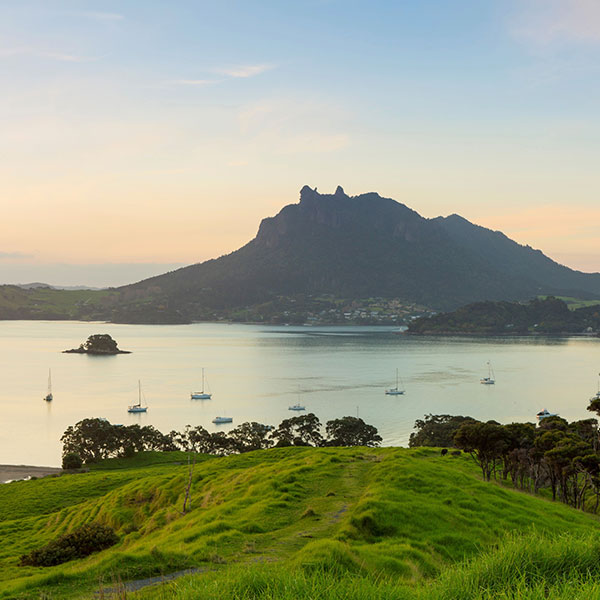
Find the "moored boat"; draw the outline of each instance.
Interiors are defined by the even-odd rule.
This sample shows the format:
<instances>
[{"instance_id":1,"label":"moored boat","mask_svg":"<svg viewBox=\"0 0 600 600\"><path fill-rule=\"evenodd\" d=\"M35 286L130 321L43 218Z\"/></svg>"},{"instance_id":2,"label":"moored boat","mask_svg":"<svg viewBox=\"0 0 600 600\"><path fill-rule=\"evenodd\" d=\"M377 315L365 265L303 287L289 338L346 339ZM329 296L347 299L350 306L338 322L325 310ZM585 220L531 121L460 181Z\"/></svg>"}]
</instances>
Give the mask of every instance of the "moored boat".
<instances>
[{"instance_id":1,"label":"moored boat","mask_svg":"<svg viewBox=\"0 0 600 600\"><path fill-rule=\"evenodd\" d=\"M212 421L213 424L218 424L229 423L233 422L233 418L232 417L228 417L216 416Z\"/></svg>"},{"instance_id":2,"label":"moored boat","mask_svg":"<svg viewBox=\"0 0 600 600\"><path fill-rule=\"evenodd\" d=\"M212 395L211 393L207 392L205 392L205 381L204 368L202 368L202 386L201 391L193 392L192 391L190 395L191 399L211 399Z\"/></svg>"},{"instance_id":3,"label":"moored boat","mask_svg":"<svg viewBox=\"0 0 600 600\"><path fill-rule=\"evenodd\" d=\"M385 390L385 394L394 396L398 395L402 395L406 392L405 391L404 389L400 389L399 384L399 378L398 369L396 369L396 383L395 387L391 388Z\"/></svg>"},{"instance_id":4,"label":"moored boat","mask_svg":"<svg viewBox=\"0 0 600 600\"><path fill-rule=\"evenodd\" d=\"M142 382L138 381L138 403L128 407L128 413L143 413L147 412L147 406L142 406L141 383Z\"/></svg>"}]
</instances>

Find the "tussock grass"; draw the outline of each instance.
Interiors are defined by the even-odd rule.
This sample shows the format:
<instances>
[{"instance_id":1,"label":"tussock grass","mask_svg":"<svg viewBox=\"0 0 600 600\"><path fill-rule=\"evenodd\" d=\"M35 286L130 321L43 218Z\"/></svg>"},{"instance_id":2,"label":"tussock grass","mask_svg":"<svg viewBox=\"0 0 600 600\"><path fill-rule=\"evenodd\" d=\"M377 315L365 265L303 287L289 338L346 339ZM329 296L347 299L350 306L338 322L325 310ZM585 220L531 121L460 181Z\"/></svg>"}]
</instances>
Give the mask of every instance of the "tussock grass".
<instances>
[{"instance_id":1,"label":"tussock grass","mask_svg":"<svg viewBox=\"0 0 600 600\"><path fill-rule=\"evenodd\" d=\"M170 584L173 597L225 598L459 598L478 589L497 595L521 585L534 590L548 564L558 573L566 570L587 586L585 567L594 560L593 539L600 534L599 519L559 504L481 481L475 465L467 456L450 459L431 449L284 448L220 458L204 458L196 463L188 511L182 512L189 469L180 456L146 455L100 464L91 472L0 487L0 504L4 520L0 521L0 598L38 597L40 589L51 598L91 597L101 581L125 581L175 572L190 567L208 571ZM117 545L95 555L50 568L17 567L18 557L90 521L112 526L120 537ZM526 554L543 543L532 541L528 547L517 544L537 535L550 550L545 563L526 562ZM518 562L527 566L529 575L503 587L502 579ZM422 596L418 594L442 594L442 589L458 590L457 595ZM139 597L158 598L162 587ZM558 589L564 582L557 577L552 585ZM569 552L578 558L566 563ZM493 573L503 574L496 582Z\"/></svg>"}]
</instances>

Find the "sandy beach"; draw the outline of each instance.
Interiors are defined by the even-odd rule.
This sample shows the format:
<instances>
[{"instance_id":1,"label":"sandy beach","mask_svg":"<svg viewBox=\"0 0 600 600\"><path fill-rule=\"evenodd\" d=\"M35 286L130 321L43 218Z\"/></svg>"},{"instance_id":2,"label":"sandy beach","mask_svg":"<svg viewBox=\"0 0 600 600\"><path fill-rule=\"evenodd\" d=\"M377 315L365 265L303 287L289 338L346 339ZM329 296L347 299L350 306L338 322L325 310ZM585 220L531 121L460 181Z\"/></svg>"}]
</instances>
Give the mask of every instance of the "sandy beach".
<instances>
[{"instance_id":1,"label":"sandy beach","mask_svg":"<svg viewBox=\"0 0 600 600\"><path fill-rule=\"evenodd\" d=\"M4 483L8 481L23 479L29 477L35 477L39 478L45 476L62 472L62 469L53 467L34 466L22 465L0 465L0 482Z\"/></svg>"}]
</instances>

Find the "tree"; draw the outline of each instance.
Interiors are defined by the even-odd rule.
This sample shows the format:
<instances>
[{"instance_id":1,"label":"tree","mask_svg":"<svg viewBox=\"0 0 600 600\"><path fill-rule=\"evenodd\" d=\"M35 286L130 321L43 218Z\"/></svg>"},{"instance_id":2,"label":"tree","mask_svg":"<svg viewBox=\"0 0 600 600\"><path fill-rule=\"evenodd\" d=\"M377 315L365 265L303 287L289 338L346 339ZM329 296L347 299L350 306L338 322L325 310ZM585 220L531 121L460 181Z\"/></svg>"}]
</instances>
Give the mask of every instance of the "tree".
<instances>
[{"instance_id":1,"label":"tree","mask_svg":"<svg viewBox=\"0 0 600 600\"><path fill-rule=\"evenodd\" d=\"M506 440L502 426L494 422L481 423L480 421L475 423L466 423L461 426L456 433L454 439L455 445L460 448L469 453L481 468L484 479L490 481L492 472L495 475L496 464L503 454L506 444Z\"/></svg>"},{"instance_id":2,"label":"tree","mask_svg":"<svg viewBox=\"0 0 600 600\"><path fill-rule=\"evenodd\" d=\"M234 445L238 452L245 452L269 448L273 443L268 436L269 432L274 428L255 422L245 422L230 431L228 437L233 441Z\"/></svg>"},{"instance_id":3,"label":"tree","mask_svg":"<svg viewBox=\"0 0 600 600\"><path fill-rule=\"evenodd\" d=\"M278 447L295 445L298 446L320 445L322 441L322 436L320 432L321 424L318 418L312 413L293 417L281 422L277 429L271 431L271 437L275 440Z\"/></svg>"},{"instance_id":4,"label":"tree","mask_svg":"<svg viewBox=\"0 0 600 600\"><path fill-rule=\"evenodd\" d=\"M63 456L70 453L77 453L85 463L93 462L118 455L118 451L121 447L121 442L117 433L118 428L105 419L94 418L81 420L74 426L69 426L61 438L63 445Z\"/></svg>"},{"instance_id":5,"label":"tree","mask_svg":"<svg viewBox=\"0 0 600 600\"><path fill-rule=\"evenodd\" d=\"M382 439L375 427L367 424L360 418L349 416L343 418L327 421L326 428L327 439L324 445L333 446L368 446L373 447L379 445Z\"/></svg>"},{"instance_id":6,"label":"tree","mask_svg":"<svg viewBox=\"0 0 600 600\"><path fill-rule=\"evenodd\" d=\"M62 463L62 468L65 470L70 470L81 469L83 462L80 456L73 452L71 452L63 456Z\"/></svg>"},{"instance_id":7,"label":"tree","mask_svg":"<svg viewBox=\"0 0 600 600\"><path fill-rule=\"evenodd\" d=\"M439 415L427 414L423 420L416 420L415 425L416 432L411 433L409 441L409 447L427 446L438 447L454 447L454 435L458 429L463 423L470 422L476 422L473 418L466 416Z\"/></svg>"},{"instance_id":8,"label":"tree","mask_svg":"<svg viewBox=\"0 0 600 600\"><path fill-rule=\"evenodd\" d=\"M88 337L88 339L81 345L86 352L95 353L93 352L102 353L118 353L119 351L116 341L108 334L95 334Z\"/></svg>"}]
</instances>

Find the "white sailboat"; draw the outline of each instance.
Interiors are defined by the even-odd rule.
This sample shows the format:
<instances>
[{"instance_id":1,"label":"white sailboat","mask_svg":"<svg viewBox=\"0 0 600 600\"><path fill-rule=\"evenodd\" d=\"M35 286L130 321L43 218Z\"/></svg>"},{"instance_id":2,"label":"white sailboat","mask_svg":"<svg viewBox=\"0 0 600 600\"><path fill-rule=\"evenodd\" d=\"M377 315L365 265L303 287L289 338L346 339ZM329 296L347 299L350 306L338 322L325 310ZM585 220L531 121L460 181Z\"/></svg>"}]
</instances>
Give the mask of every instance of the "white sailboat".
<instances>
[{"instance_id":1,"label":"white sailboat","mask_svg":"<svg viewBox=\"0 0 600 600\"><path fill-rule=\"evenodd\" d=\"M200 392L191 392L190 396L192 400L193 399L211 399L212 395L211 393L207 393L204 389L205 383L204 368L202 368L202 387Z\"/></svg>"},{"instance_id":2,"label":"white sailboat","mask_svg":"<svg viewBox=\"0 0 600 600\"><path fill-rule=\"evenodd\" d=\"M390 388L385 390L385 394L394 396L399 395L403 395L405 392L405 390L399 388L399 380L398 369L396 369L396 384L394 388Z\"/></svg>"},{"instance_id":3,"label":"white sailboat","mask_svg":"<svg viewBox=\"0 0 600 600\"><path fill-rule=\"evenodd\" d=\"M141 387L141 383L138 379L138 403L128 407L128 413L143 413L147 412L147 406L142 406Z\"/></svg>"},{"instance_id":4,"label":"white sailboat","mask_svg":"<svg viewBox=\"0 0 600 600\"><path fill-rule=\"evenodd\" d=\"M490 361L487 362L488 368L488 377L485 377L480 379L480 383L486 385L494 385L495 383L495 375L492 368L491 363Z\"/></svg>"},{"instance_id":5,"label":"white sailboat","mask_svg":"<svg viewBox=\"0 0 600 600\"><path fill-rule=\"evenodd\" d=\"M46 395L43 399L47 402L49 402L53 400L53 395L51 389L51 371L49 368L48 383L47 393Z\"/></svg>"},{"instance_id":6,"label":"white sailboat","mask_svg":"<svg viewBox=\"0 0 600 600\"><path fill-rule=\"evenodd\" d=\"M290 406L289 405L288 409L294 411L302 411L306 409L305 406L298 403L295 404Z\"/></svg>"}]
</instances>

